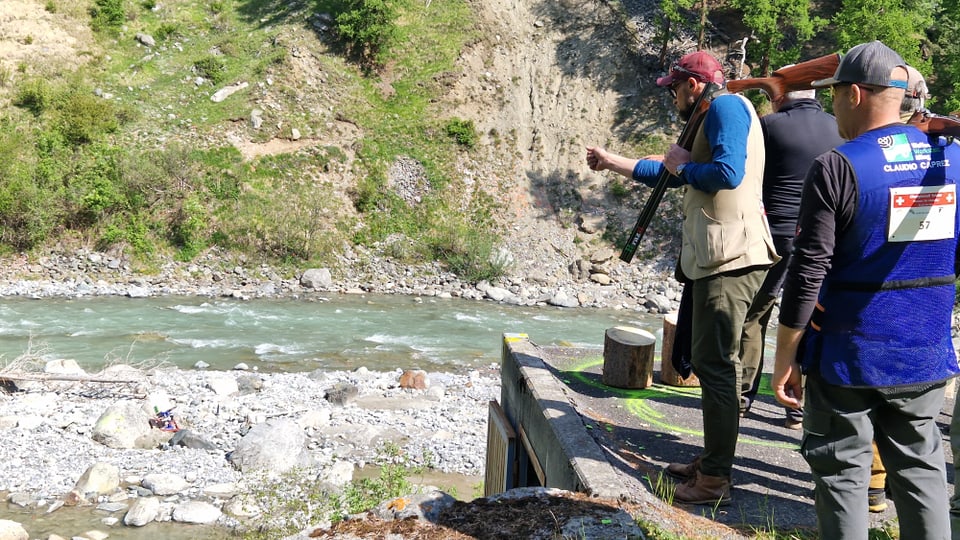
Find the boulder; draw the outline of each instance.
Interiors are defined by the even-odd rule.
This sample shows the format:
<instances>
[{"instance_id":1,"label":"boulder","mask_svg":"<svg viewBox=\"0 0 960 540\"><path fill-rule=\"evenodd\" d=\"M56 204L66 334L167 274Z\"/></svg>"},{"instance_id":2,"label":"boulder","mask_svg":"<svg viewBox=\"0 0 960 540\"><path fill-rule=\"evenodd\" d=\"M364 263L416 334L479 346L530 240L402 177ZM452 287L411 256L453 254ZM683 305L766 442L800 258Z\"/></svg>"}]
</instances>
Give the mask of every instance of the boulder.
<instances>
[{"instance_id":1,"label":"boulder","mask_svg":"<svg viewBox=\"0 0 960 540\"><path fill-rule=\"evenodd\" d=\"M201 501L189 501L177 506L174 510L172 516L173 521L196 524L211 524L217 521L223 513L215 506L207 502Z\"/></svg>"},{"instance_id":2,"label":"boulder","mask_svg":"<svg viewBox=\"0 0 960 540\"><path fill-rule=\"evenodd\" d=\"M102 495L110 493L118 489L120 484L119 469L114 465L102 462L97 462L91 466L83 473L74 486L74 491L81 495L85 495L91 493L98 495Z\"/></svg>"},{"instance_id":3,"label":"boulder","mask_svg":"<svg viewBox=\"0 0 960 540\"><path fill-rule=\"evenodd\" d=\"M111 405L98 419L93 427L92 439L111 448L124 449L150 449L158 447L162 443L168 441L172 433L152 428L150 424L151 416L144 410L145 408L141 403L129 400L124 400Z\"/></svg>"},{"instance_id":4,"label":"boulder","mask_svg":"<svg viewBox=\"0 0 960 540\"><path fill-rule=\"evenodd\" d=\"M135 527L141 527L153 521L158 517L160 510L160 500L155 497L140 497L135 500L123 518L124 525Z\"/></svg>"},{"instance_id":5,"label":"boulder","mask_svg":"<svg viewBox=\"0 0 960 540\"><path fill-rule=\"evenodd\" d=\"M304 272L300 279L301 286L311 289L325 289L330 288L333 284L331 273L328 268L319 268L317 269L309 269Z\"/></svg>"},{"instance_id":6,"label":"boulder","mask_svg":"<svg viewBox=\"0 0 960 540\"><path fill-rule=\"evenodd\" d=\"M274 419L255 426L239 441L235 450L229 454L228 460L242 472L259 471L275 474L281 474L297 467L309 467L313 461L306 448L307 439L301 427L292 419Z\"/></svg>"},{"instance_id":7,"label":"boulder","mask_svg":"<svg viewBox=\"0 0 960 540\"><path fill-rule=\"evenodd\" d=\"M29 535L20 523L13 521L0 519L0 540L29 540Z\"/></svg>"}]
</instances>

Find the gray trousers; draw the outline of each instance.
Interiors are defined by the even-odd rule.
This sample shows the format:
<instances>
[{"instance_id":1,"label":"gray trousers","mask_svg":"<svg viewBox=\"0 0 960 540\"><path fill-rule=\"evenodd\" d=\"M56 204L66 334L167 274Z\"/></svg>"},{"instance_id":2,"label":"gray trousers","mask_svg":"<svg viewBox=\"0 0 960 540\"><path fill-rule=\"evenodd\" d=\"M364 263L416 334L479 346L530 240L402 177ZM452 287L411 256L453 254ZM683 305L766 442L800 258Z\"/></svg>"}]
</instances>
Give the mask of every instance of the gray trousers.
<instances>
[{"instance_id":1,"label":"gray trousers","mask_svg":"<svg viewBox=\"0 0 960 540\"><path fill-rule=\"evenodd\" d=\"M691 361L701 384L704 443L700 470L707 476L730 476L736 449L739 427L739 412L741 369L739 350L742 329L747 312L767 272L766 267L753 267L693 280L692 340Z\"/></svg>"},{"instance_id":2,"label":"gray trousers","mask_svg":"<svg viewBox=\"0 0 960 540\"><path fill-rule=\"evenodd\" d=\"M945 465L940 432L936 420L943 404L946 383L900 388L860 388L840 387L828 384L815 372L807 375L805 386L802 455L810 465L815 485L815 506L821 538L867 540L869 527L867 499L872 460L871 440L875 440L888 474L887 479L897 510L901 540L947 540L950 536Z\"/></svg>"},{"instance_id":3,"label":"gray trousers","mask_svg":"<svg viewBox=\"0 0 960 540\"><path fill-rule=\"evenodd\" d=\"M960 540L960 396L955 400L950 427L950 441L953 454L954 482L954 492L950 500L950 514L952 534L952 540Z\"/></svg>"}]
</instances>

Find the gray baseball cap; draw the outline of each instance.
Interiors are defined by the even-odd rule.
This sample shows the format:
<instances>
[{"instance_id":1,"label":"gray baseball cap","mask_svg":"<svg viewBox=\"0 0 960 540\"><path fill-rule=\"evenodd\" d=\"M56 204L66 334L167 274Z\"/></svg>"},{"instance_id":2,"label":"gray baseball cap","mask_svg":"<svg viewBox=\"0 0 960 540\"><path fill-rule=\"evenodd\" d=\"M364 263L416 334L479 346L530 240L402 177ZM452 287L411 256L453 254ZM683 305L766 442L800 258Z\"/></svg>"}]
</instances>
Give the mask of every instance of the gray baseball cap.
<instances>
[{"instance_id":1,"label":"gray baseball cap","mask_svg":"<svg viewBox=\"0 0 960 540\"><path fill-rule=\"evenodd\" d=\"M832 86L843 83L851 83L885 87L894 87L906 90L908 85L907 80L894 80L889 77L895 67L906 67L906 63L899 54L878 40L854 46L844 55L833 77L816 81L810 84L815 88Z\"/></svg>"}]
</instances>

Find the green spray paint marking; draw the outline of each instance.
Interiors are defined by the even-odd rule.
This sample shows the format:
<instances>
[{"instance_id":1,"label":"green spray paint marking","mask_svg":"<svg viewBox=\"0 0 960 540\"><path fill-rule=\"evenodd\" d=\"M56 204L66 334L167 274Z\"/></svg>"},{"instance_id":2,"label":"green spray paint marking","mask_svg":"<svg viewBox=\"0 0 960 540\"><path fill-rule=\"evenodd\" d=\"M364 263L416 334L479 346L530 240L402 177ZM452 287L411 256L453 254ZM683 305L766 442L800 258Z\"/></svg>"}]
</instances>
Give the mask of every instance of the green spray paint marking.
<instances>
[{"instance_id":1,"label":"green spray paint marking","mask_svg":"<svg viewBox=\"0 0 960 540\"><path fill-rule=\"evenodd\" d=\"M566 375L594 388L600 389L624 400L626 409L642 421L666 431L694 436L703 437L702 431L673 424L666 421L665 415L651 406L646 400L657 398L688 397L699 397L701 393L698 387L675 387L656 384L644 389L624 389L607 386L598 381L586 376L587 370L601 364L603 358L587 360L565 372ZM744 443L767 447L791 449L799 449L798 444L769 441L741 435L738 440Z\"/></svg>"}]
</instances>

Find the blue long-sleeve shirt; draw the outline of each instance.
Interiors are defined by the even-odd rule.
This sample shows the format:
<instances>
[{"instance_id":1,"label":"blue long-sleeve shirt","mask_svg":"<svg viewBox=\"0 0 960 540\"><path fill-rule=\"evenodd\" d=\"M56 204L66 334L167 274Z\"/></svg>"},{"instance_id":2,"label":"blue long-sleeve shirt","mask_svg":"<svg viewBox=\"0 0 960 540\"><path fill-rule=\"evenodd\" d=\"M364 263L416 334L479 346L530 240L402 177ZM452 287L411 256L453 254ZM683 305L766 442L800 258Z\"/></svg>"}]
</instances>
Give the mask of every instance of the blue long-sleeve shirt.
<instances>
[{"instance_id":1,"label":"blue long-sleeve shirt","mask_svg":"<svg viewBox=\"0 0 960 540\"><path fill-rule=\"evenodd\" d=\"M734 95L722 95L713 99L708 109L704 122L704 132L712 151L712 161L707 163L690 162L685 166L682 178L671 176L668 187L678 187L686 183L696 189L709 193L714 193L723 189L735 189L740 183L745 173L746 155L746 143L751 122L751 117L748 103ZM633 179L653 188L663 166L661 162L653 160L639 160L635 166L632 175Z\"/></svg>"}]
</instances>

